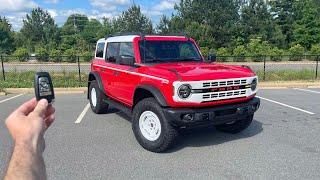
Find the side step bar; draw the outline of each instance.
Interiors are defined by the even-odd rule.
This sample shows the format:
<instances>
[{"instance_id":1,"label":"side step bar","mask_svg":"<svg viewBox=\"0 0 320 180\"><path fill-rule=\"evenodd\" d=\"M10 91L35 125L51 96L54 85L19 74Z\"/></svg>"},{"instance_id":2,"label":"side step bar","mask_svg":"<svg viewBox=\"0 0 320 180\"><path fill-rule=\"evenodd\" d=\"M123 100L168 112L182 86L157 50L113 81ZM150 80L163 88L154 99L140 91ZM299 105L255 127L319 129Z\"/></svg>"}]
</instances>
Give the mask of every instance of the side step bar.
<instances>
[{"instance_id":1,"label":"side step bar","mask_svg":"<svg viewBox=\"0 0 320 180\"><path fill-rule=\"evenodd\" d=\"M132 113L132 112L131 108L127 106L112 99L108 97L104 98L106 99L103 99L104 102L117 109L123 112L128 116L131 117Z\"/></svg>"}]
</instances>

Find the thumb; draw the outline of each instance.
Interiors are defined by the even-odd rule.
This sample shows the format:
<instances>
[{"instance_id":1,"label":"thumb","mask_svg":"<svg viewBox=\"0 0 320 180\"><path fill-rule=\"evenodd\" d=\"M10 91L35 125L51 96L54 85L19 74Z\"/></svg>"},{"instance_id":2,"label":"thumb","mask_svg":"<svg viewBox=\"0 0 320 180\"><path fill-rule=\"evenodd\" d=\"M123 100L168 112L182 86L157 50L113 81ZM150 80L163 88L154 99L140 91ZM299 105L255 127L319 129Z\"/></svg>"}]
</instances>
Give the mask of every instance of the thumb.
<instances>
[{"instance_id":1,"label":"thumb","mask_svg":"<svg viewBox=\"0 0 320 180\"><path fill-rule=\"evenodd\" d=\"M34 110L33 112L35 112L33 113L43 118L45 118L45 114L48 106L48 101L45 99L41 99L37 104L37 105Z\"/></svg>"}]
</instances>

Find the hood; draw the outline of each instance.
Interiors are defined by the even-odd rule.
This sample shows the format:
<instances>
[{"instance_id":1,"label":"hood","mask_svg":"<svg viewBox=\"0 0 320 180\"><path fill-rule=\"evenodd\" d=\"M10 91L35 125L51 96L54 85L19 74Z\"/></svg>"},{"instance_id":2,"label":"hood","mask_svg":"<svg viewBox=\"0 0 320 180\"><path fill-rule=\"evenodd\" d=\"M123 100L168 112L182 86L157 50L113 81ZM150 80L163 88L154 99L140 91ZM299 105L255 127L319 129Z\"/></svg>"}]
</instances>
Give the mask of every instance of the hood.
<instances>
[{"instance_id":1,"label":"hood","mask_svg":"<svg viewBox=\"0 0 320 180\"><path fill-rule=\"evenodd\" d=\"M196 62L178 62L174 63L169 63L157 64L152 67L167 70L176 74L178 77L180 81L192 81L209 80L224 79L235 78L250 77L255 75L251 70L245 67L221 64L214 63Z\"/></svg>"}]
</instances>

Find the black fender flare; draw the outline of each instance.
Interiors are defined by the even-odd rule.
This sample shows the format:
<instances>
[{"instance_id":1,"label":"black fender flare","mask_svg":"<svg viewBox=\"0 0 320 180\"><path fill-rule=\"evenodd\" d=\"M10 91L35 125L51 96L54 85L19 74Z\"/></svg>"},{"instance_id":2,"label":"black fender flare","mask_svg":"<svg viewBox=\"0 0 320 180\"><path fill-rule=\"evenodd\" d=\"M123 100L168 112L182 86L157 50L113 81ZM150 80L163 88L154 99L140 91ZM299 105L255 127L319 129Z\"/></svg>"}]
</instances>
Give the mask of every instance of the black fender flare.
<instances>
[{"instance_id":1,"label":"black fender flare","mask_svg":"<svg viewBox=\"0 0 320 180\"><path fill-rule=\"evenodd\" d=\"M159 89L151 85L141 85L137 86L134 92L135 95L135 92L139 89L143 89L149 91L155 98L159 104L163 107L167 107L169 106L166 100L163 95Z\"/></svg>"},{"instance_id":2,"label":"black fender flare","mask_svg":"<svg viewBox=\"0 0 320 180\"><path fill-rule=\"evenodd\" d=\"M102 82L100 75L96 72L90 72L88 78L88 84L87 91L88 89L87 97L89 100L89 90L90 84L92 81L93 78L98 84L98 86L101 92L104 92L104 90Z\"/></svg>"}]
</instances>

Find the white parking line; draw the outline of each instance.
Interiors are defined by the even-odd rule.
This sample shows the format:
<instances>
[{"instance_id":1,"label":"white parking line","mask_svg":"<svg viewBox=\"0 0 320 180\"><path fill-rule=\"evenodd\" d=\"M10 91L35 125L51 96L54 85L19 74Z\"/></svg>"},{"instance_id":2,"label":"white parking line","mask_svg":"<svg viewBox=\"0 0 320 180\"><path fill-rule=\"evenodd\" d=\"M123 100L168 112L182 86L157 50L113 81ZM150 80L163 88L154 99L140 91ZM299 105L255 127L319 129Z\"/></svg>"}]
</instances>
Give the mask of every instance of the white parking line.
<instances>
[{"instance_id":1,"label":"white parking line","mask_svg":"<svg viewBox=\"0 0 320 180\"><path fill-rule=\"evenodd\" d=\"M0 104L13 99L23 95L25 94L18 94L18 95L5 99L1 101L0 100Z\"/></svg>"},{"instance_id":2,"label":"white parking line","mask_svg":"<svg viewBox=\"0 0 320 180\"><path fill-rule=\"evenodd\" d=\"M85 107L81 113L78 117L76 121L75 120L75 124L77 124L81 123L82 120L85 115L90 107L90 103L88 103Z\"/></svg>"},{"instance_id":3,"label":"white parking line","mask_svg":"<svg viewBox=\"0 0 320 180\"><path fill-rule=\"evenodd\" d=\"M309 92L313 93L320 94L320 92L319 91L315 91L307 89L293 88L293 89L301 91Z\"/></svg>"},{"instance_id":4,"label":"white parking line","mask_svg":"<svg viewBox=\"0 0 320 180\"><path fill-rule=\"evenodd\" d=\"M315 113L305 110L292 106L279 102L273 100L258 96L255 97L257 97L264 100L277 104L290 108L303 112L311 115L314 115Z\"/></svg>"}]
</instances>

